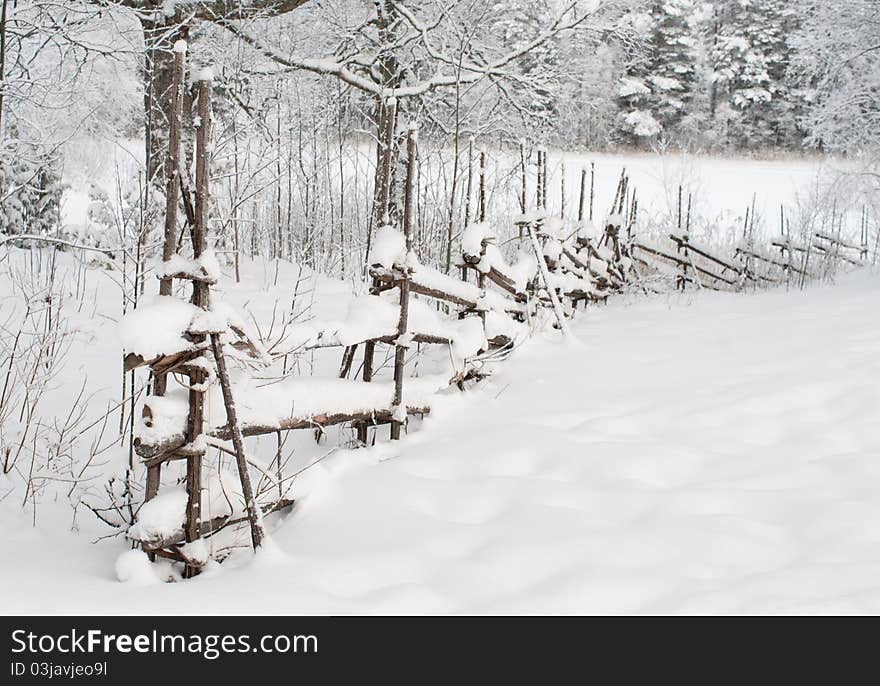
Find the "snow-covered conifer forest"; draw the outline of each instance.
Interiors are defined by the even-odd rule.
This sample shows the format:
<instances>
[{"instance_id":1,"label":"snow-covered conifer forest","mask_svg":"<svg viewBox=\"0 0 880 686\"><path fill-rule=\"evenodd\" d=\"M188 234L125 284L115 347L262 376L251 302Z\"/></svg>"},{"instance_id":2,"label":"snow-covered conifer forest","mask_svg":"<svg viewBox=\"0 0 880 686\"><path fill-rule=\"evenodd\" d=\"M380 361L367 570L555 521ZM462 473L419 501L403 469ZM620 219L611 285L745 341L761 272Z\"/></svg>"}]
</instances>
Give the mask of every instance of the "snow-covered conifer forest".
<instances>
[{"instance_id":1,"label":"snow-covered conifer forest","mask_svg":"<svg viewBox=\"0 0 880 686\"><path fill-rule=\"evenodd\" d=\"M0 0L0 544L0 607L4 613L724 613L880 613L880 308L880 3L861 0Z\"/></svg>"}]
</instances>

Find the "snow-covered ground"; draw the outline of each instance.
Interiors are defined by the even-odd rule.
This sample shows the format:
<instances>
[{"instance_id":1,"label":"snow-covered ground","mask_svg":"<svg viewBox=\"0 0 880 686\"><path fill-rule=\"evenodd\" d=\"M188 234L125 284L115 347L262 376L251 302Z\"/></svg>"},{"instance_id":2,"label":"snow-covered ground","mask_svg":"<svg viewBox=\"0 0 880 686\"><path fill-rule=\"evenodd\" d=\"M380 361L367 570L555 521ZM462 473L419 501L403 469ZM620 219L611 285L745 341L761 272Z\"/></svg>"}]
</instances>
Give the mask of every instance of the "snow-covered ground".
<instances>
[{"instance_id":1,"label":"snow-covered ground","mask_svg":"<svg viewBox=\"0 0 880 686\"><path fill-rule=\"evenodd\" d=\"M577 341L565 344L549 333L527 342L490 380L466 393L450 392L434 404L433 413L398 444L379 442L373 449L338 451L298 477L293 494L299 504L284 521L273 520L275 548L254 560L247 552L187 583L132 584L117 581L113 563L128 547L119 537L90 543L107 531L81 513L79 533L71 534L67 503L41 505L37 528L31 527L32 512L4 501L0 531L0 611L8 613L519 613L880 612L880 348L880 278L865 271L828 286L737 295L704 292L616 302L586 312L571 324ZM95 357L116 345L96 336Z\"/></svg>"},{"instance_id":2,"label":"snow-covered ground","mask_svg":"<svg viewBox=\"0 0 880 686\"><path fill-rule=\"evenodd\" d=\"M685 214L689 193L692 197L692 230L699 236L718 241L740 235L746 210L754 203L756 217L756 235L776 236L779 232L779 209L782 204L796 232L802 214L847 169L845 160L820 155L793 155L772 159L707 155L676 152L622 152L600 153L549 150L547 206L552 213L561 211L564 169L566 214L570 218L577 214L582 170L586 170L589 185L591 164L594 170L594 209L596 221L608 212L622 169L630 176L630 188L636 191L642 224L669 223L677 214L678 186L682 187ZM115 199L117 178L137 180L140 143L125 141L96 143L90 140L87 145L71 145L68 153L71 159L62 211L64 223L73 228L88 225L88 187L94 183L103 188ZM519 213L520 161L518 150L487 150L487 217L500 223ZM372 143L350 148L344 160L348 185L372 175L374 151ZM447 188L452 151L425 151L423 185ZM862 202L846 200L839 205L852 210L843 234L856 231ZM535 202L534 154L528 180L528 202ZM435 209L431 204L423 210L429 214ZM436 204L445 213L445 202Z\"/></svg>"}]
</instances>

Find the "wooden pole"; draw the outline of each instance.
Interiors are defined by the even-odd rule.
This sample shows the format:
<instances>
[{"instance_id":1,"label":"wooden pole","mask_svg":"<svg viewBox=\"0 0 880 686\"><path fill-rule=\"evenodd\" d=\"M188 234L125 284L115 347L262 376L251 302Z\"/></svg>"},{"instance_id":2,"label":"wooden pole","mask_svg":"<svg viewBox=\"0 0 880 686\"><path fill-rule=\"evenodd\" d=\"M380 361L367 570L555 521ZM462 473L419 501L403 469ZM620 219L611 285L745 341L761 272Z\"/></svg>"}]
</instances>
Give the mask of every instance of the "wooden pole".
<instances>
[{"instance_id":1,"label":"wooden pole","mask_svg":"<svg viewBox=\"0 0 880 686\"><path fill-rule=\"evenodd\" d=\"M524 214L527 208L527 168L525 150L525 142L521 140L520 145L521 184L520 201L521 212ZM520 227L520 239L522 236L522 230Z\"/></svg>"},{"instance_id":2,"label":"wooden pole","mask_svg":"<svg viewBox=\"0 0 880 686\"><path fill-rule=\"evenodd\" d=\"M582 223L584 218L584 212L586 189L586 169L582 168L581 172L580 185L578 209L578 224Z\"/></svg>"},{"instance_id":3,"label":"wooden pole","mask_svg":"<svg viewBox=\"0 0 880 686\"><path fill-rule=\"evenodd\" d=\"M542 207L542 184L543 182L542 165L543 152L539 147L537 151L536 170L536 207L539 211Z\"/></svg>"},{"instance_id":4,"label":"wooden pole","mask_svg":"<svg viewBox=\"0 0 880 686\"><path fill-rule=\"evenodd\" d=\"M677 209L677 233L681 234L682 224L682 186L680 185L678 186Z\"/></svg>"},{"instance_id":5,"label":"wooden pole","mask_svg":"<svg viewBox=\"0 0 880 686\"><path fill-rule=\"evenodd\" d=\"M383 103L382 153L380 159L380 168L379 179L381 186L378 193L378 200L375 211L374 221L378 227L387 224L390 220L389 212L391 188L391 171L394 136L396 125L397 104L396 99L391 98ZM375 343L371 341L364 344L363 382L371 382L373 373L373 360L375 352ZM358 429L358 438L360 442L366 444L367 438L367 424L359 424Z\"/></svg>"},{"instance_id":6,"label":"wooden pole","mask_svg":"<svg viewBox=\"0 0 880 686\"><path fill-rule=\"evenodd\" d=\"M405 417L406 413L403 396L403 388L405 357L408 346L401 339L406 335L408 327L409 291L409 267L405 266L399 283L400 309L395 350L394 375L394 394L392 404L391 440L396 440L400 438L402 422L401 416ZM407 256L412 250L413 171L415 167L416 147L416 131L410 128L407 138L407 169L406 173L403 227ZM482 173L485 161L485 153L481 153L481 198L482 196Z\"/></svg>"},{"instance_id":7,"label":"wooden pole","mask_svg":"<svg viewBox=\"0 0 880 686\"><path fill-rule=\"evenodd\" d=\"M542 209L546 211L547 203L548 172L547 156L547 152L545 148L542 157L542 200L541 205Z\"/></svg>"},{"instance_id":8,"label":"wooden pole","mask_svg":"<svg viewBox=\"0 0 880 686\"><path fill-rule=\"evenodd\" d=\"M566 195L565 178L566 168L564 162L561 165L560 192L560 218L565 219L566 201Z\"/></svg>"},{"instance_id":9,"label":"wooden pole","mask_svg":"<svg viewBox=\"0 0 880 686\"><path fill-rule=\"evenodd\" d=\"M179 159L181 135L182 105L183 101L182 92L187 42L181 40L174 44L174 61L172 81L169 132L169 145L165 167L166 179L166 206L163 249L163 261L168 262L176 252L177 238L177 215L179 196ZM161 478L161 463L147 468L147 479L145 493L145 500L151 500L158 491ZM167 389L167 375L163 373L156 373L154 379L153 395L164 396ZM159 291L160 295L168 296L172 294L173 280L167 277L160 280Z\"/></svg>"},{"instance_id":10,"label":"wooden pole","mask_svg":"<svg viewBox=\"0 0 880 686\"><path fill-rule=\"evenodd\" d=\"M589 206L589 221L592 222L593 220L594 193L595 171L595 163L591 161L590 183Z\"/></svg>"},{"instance_id":11,"label":"wooden pole","mask_svg":"<svg viewBox=\"0 0 880 686\"><path fill-rule=\"evenodd\" d=\"M691 222L692 196L692 195L689 191L688 198L686 215L685 224L685 237L689 237L690 226Z\"/></svg>"},{"instance_id":12,"label":"wooden pole","mask_svg":"<svg viewBox=\"0 0 880 686\"><path fill-rule=\"evenodd\" d=\"M626 171L623 167L619 178L614 197L610 211L611 214L615 213L619 200L620 195L623 189Z\"/></svg>"},{"instance_id":13,"label":"wooden pole","mask_svg":"<svg viewBox=\"0 0 880 686\"><path fill-rule=\"evenodd\" d=\"M373 374L373 362L375 351L375 341L368 341L364 343L364 351L362 377L363 383L371 383ZM364 422L357 425L357 434L358 440L361 444L366 445L368 440L368 425Z\"/></svg>"},{"instance_id":14,"label":"wooden pole","mask_svg":"<svg viewBox=\"0 0 880 686\"><path fill-rule=\"evenodd\" d=\"M480 151L480 161L479 159L480 170L478 196L478 202L479 222L481 223L485 221L485 211L486 183L485 179L486 167L486 155L485 151Z\"/></svg>"},{"instance_id":15,"label":"wooden pole","mask_svg":"<svg viewBox=\"0 0 880 686\"><path fill-rule=\"evenodd\" d=\"M632 189L628 218L626 219L627 225L627 240L631 242L632 236L632 229L635 222L637 207L637 201L636 188Z\"/></svg>"},{"instance_id":16,"label":"wooden pole","mask_svg":"<svg viewBox=\"0 0 880 686\"><path fill-rule=\"evenodd\" d=\"M473 174L473 139L470 139L468 147L467 180L466 181L466 194L465 211L464 226L466 227L470 224L471 214L471 205Z\"/></svg>"},{"instance_id":17,"label":"wooden pole","mask_svg":"<svg viewBox=\"0 0 880 686\"><path fill-rule=\"evenodd\" d=\"M204 78L197 83L197 102L198 122L196 134L196 167L195 222L192 229L193 255L197 260L206 249L206 235L208 220L209 186L208 152L211 118L210 104L211 78ZM186 541L191 542L199 539L201 520L201 500L202 452L196 451L187 457L186 491L188 496L184 532ZM187 443L196 446L203 433L204 414L204 394L205 372L195 367L189 373L189 408L187 426ZM208 284L203 281L194 281L192 303L198 307L207 310L209 303ZM199 566L186 563L183 577L189 578L199 573ZM204 335L193 335L194 342L198 344L204 340Z\"/></svg>"},{"instance_id":18,"label":"wooden pole","mask_svg":"<svg viewBox=\"0 0 880 686\"><path fill-rule=\"evenodd\" d=\"M238 422L235 403L221 345L220 334L214 333L210 337L213 354L216 364L227 416L227 426L231 433L237 466L251 532L252 542L254 550L260 547L265 537L261 509L257 506L245 456L242 431Z\"/></svg>"},{"instance_id":19,"label":"wooden pole","mask_svg":"<svg viewBox=\"0 0 880 686\"><path fill-rule=\"evenodd\" d=\"M537 238L533 224L529 223L528 228L529 237L537 260L538 270L549 298L560 329L564 337L568 338L570 333L561 304L551 280L545 257Z\"/></svg>"},{"instance_id":20,"label":"wooden pole","mask_svg":"<svg viewBox=\"0 0 880 686\"><path fill-rule=\"evenodd\" d=\"M465 215L464 225L465 229L470 223L471 213L471 202L473 178L473 139L469 139L468 149L467 176L466 185L466 192ZM467 282L468 278L468 271L466 267L462 265L461 270L461 280Z\"/></svg>"},{"instance_id":21,"label":"wooden pole","mask_svg":"<svg viewBox=\"0 0 880 686\"><path fill-rule=\"evenodd\" d=\"M616 212L622 216L622 215L626 198L628 191L629 177L625 173L622 179L621 192L618 207Z\"/></svg>"},{"instance_id":22,"label":"wooden pole","mask_svg":"<svg viewBox=\"0 0 880 686\"><path fill-rule=\"evenodd\" d=\"M756 201L756 194L753 194L751 206L751 212L748 236L750 242L752 241L754 233L754 226L756 211L755 205Z\"/></svg>"}]
</instances>

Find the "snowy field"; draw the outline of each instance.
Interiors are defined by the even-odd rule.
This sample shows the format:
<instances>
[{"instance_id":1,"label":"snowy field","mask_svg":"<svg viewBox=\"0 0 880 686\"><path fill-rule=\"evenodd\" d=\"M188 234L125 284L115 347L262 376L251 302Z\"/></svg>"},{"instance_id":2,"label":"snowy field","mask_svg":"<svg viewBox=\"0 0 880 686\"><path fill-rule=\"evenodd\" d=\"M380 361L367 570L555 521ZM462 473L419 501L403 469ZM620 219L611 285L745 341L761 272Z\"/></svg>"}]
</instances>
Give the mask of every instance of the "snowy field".
<instances>
[{"instance_id":1,"label":"snowy field","mask_svg":"<svg viewBox=\"0 0 880 686\"><path fill-rule=\"evenodd\" d=\"M622 170L626 170L638 198L642 229L665 231L677 214L678 188L682 187L685 214L688 194L692 195L692 233L707 242L731 242L740 236L746 211L754 202L756 235L775 236L779 233L779 209L782 204L796 231L802 214L814 211L814 205L848 168L845 161L829 156L791 154L773 159L691 154L678 152L646 153L592 153L549 150L547 205L551 213L561 212L564 174L566 216L571 219L577 215L582 170L587 170L587 189L592 165L594 170L594 218L597 222L608 212ZM62 210L64 224L76 230L88 226L89 185L95 183L115 198L117 179L136 184L140 150L133 142L97 143L89 139L88 144L70 144L68 154L71 160ZM508 223L513 216L519 214L520 166L519 151L490 148L487 152L487 217L493 221ZM446 196L435 197L432 187L448 193L453 151L425 150L421 179L425 216L430 218L435 210L445 214ZM373 177L374 151L371 145L348 147L343 158L347 188L358 187ZM840 205L852 210L843 234L855 231L861 203L845 199ZM535 202L534 153L531 158L527 187L529 203ZM365 185L360 192L366 198L370 191ZM338 177L328 180L336 188ZM466 165L465 151L459 163ZM439 220L445 226L445 216Z\"/></svg>"},{"instance_id":2,"label":"snowy field","mask_svg":"<svg viewBox=\"0 0 880 686\"><path fill-rule=\"evenodd\" d=\"M165 584L137 573L136 582L119 583L113 565L128 547L120 537L91 542L109 532L85 511L77 516L77 532L71 533L68 503L41 503L34 528L33 512L8 499L1 503L0 607L4 613L605 613L880 612L880 502L876 496L880 479L880 299L880 278L864 271L827 286L739 295L702 293L613 301L572 321L576 343L562 343L549 333L523 345L492 379L466 393L448 392L402 442L357 451L339 450L302 474L292 492L299 503L285 520L271 519L274 547L253 560L246 552L186 583ZM91 373L96 407L118 392L118 342L107 336L113 321L84 313L74 322L89 344L73 378L58 393L72 392L83 374ZM315 300L335 298L341 285L321 280ZM271 293L273 286L254 278L251 287Z\"/></svg>"}]
</instances>

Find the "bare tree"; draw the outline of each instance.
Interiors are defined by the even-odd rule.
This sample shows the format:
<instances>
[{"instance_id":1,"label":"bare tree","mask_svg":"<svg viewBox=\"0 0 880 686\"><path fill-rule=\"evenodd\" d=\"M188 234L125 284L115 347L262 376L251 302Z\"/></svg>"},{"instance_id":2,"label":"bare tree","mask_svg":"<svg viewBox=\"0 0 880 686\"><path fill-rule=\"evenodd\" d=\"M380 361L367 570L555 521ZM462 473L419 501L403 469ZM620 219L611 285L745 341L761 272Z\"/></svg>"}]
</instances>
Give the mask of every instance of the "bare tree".
<instances>
[{"instance_id":1,"label":"bare tree","mask_svg":"<svg viewBox=\"0 0 880 686\"><path fill-rule=\"evenodd\" d=\"M493 16L485 4L456 0L435 0L425 3L412 3L399 0L375 0L370 13L355 14L348 23L342 22L338 28L338 42L324 56L302 55L297 46L282 41L275 43L255 33L247 23L236 17L220 18L215 21L249 45L269 62L284 71L302 71L332 77L371 100L377 147L377 176L385 145L382 133L387 130L389 113L396 112L398 121L408 118L431 117L430 95L438 91L460 91L464 87L485 83L495 91L500 101L516 104L513 92L532 93L546 86L546 73L525 71L522 64L525 57L564 34L576 34L585 40L606 39L617 32L621 9L628 3L615 0L593 3L585 7L578 2L566 2L541 24L530 28L530 32L514 44L509 44L494 26L504 17ZM374 207L382 207L382 185L378 176L374 188ZM400 191L392 193L388 215L397 216ZM399 186L403 175L393 172L392 186ZM395 138L391 144L398 152L403 148Z\"/></svg>"},{"instance_id":2,"label":"bare tree","mask_svg":"<svg viewBox=\"0 0 880 686\"><path fill-rule=\"evenodd\" d=\"M248 0L241 2L230 0L201 0L195 3L168 3L161 0L118 0L115 4L133 11L142 28L145 54L143 74L144 86L144 117L146 132L145 138L148 178L161 181L164 161L163 135L169 120L169 92L172 84L173 62L172 46L176 40L187 37L191 26L199 22L245 21L282 15L292 11L305 4L309 0Z\"/></svg>"}]
</instances>

